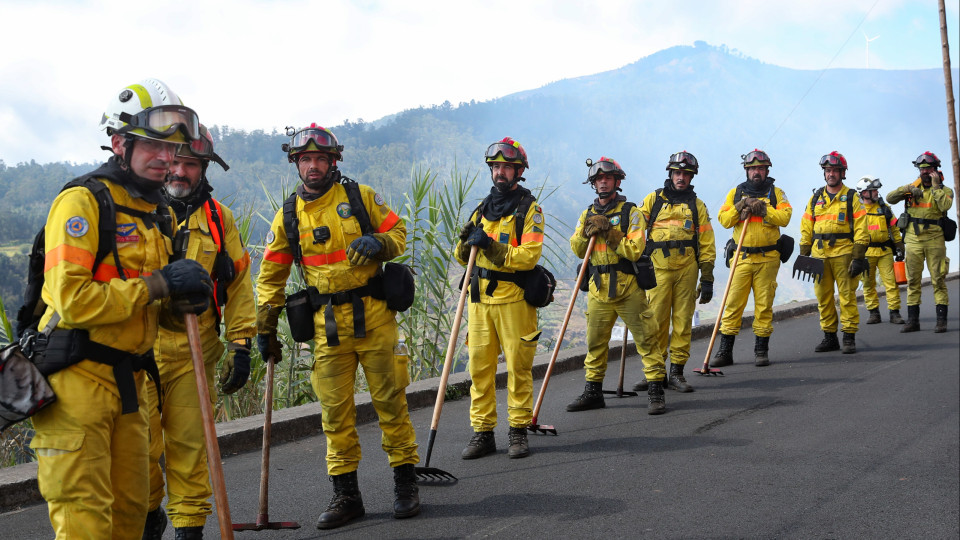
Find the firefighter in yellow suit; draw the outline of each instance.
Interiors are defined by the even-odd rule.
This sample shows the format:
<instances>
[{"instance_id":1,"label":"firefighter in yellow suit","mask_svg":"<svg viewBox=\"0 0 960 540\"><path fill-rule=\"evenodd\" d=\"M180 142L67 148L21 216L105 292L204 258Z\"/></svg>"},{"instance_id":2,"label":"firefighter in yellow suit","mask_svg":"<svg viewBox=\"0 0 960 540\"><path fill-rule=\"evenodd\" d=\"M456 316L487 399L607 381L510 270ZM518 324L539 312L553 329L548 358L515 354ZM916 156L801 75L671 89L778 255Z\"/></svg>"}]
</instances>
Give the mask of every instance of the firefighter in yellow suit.
<instances>
[{"instance_id":1,"label":"firefighter in yellow suit","mask_svg":"<svg viewBox=\"0 0 960 540\"><path fill-rule=\"evenodd\" d=\"M618 193L626 173L613 158L602 157L596 162L588 161L588 178L584 183L590 183L597 195L594 203L582 213L570 242L571 249L581 260L585 255L590 236L596 238L585 278L588 282L587 337L588 352L584 362L586 383L584 392L566 407L568 412L604 408L602 384L606 371L611 332L619 315L634 337L636 347L641 357L648 386L648 414L657 415L665 412L664 384L665 368L657 334L657 324L647 302L646 293L639 285L635 262L643 255L646 223L639 208Z\"/></svg>"},{"instance_id":2,"label":"firefighter in yellow suit","mask_svg":"<svg viewBox=\"0 0 960 540\"><path fill-rule=\"evenodd\" d=\"M224 322L228 353L221 378L220 390L226 394L237 392L246 382L250 369L250 347L256 332L255 306L249 268L250 258L243 245L231 210L211 197L212 190L205 173L211 159L227 170L227 166L214 151L212 137L201 123L199 140L181 146L165 182L166 193L180 227L181 240L174 245L178 256L198 261L211 275L215 285L214 305L198 318L207 381L213 407L215 399L214 370L225 349L220 337L220 321ZM151 436L150 469L150 509L142 540L160 540L167 523L161 503L164 496L164 470L166 474L167 511L178 539L189 540L202 538L202 529L211 510L209 499L212 495L205 446L203 424L190 347L183 324L170 324L162 320L154 351L160 374L162 399L158 402L155 387L148 385ZM163 470L158 462L162 454L165 460ZM185 233L186 246L179 246ZM156 408L163 403L162 413Z\"/></svg>"},{"instance_id":3,"label":"firefighter in yellow suit","mask_svg":"<svg viewBox=\"0 0 960 540\"><path fill-rule=\"evenodd\" d=\"M919 177L911 183L896 189L888 194L887 201L892 205L906 199L907 224L898 223L903 229L906 248L907 300L908 317L902 332L919 331L919 308L921 301L921 282L924 259L931 277L936 307L936 320L935 333L946 332L949 300L945 279L949 266L949 259L946 255L944 232L939 220L946 217L953 204L954 192L944 184L942 174L939 170L941 162L933 152L924 152L913 163L919 170Z\"/></svg>"},{"instance_id":4,"label":"firefighter in yellow suit","mask_svg":"<svg viewBox=\"0 0 960 540\"><path fill-rule=\"evenodd\" d=\"M519 186L524 170L529 168L526 152L518 142L508 137L488 147L485 156L493 183L489 194L461 230L454 255L461 264L467 265L472 246L477 246L478 252L473 276L467 276L471 281L468 334L469 371L472 379L470 418L474 434L460 456L464 459L476 459L497 451L493 430L497 424L495 377L499 352L503 351L508 372L507 395L509 458L523 458L530 455L526 431L532 419L533 389L532 366L540 334L537 324L537 309L524 300L524 289L514 281L516 273L533 269L541 255L545 226L543 213L528 190ZM518 215L521 206L527 207L518 238Z\"/></svg>"},{"instance_id":5,"label":"firefighter in yellow suit","mask_svg":"<svg viewBox=\"0 0 960 540\"><path fill-rule=\"evenodd\" d=\"M733 239L739 239L743 227L747 227L740 259L737 263L720 326L721 339L718 351L710 365L718 368L733 364L733 347L741 326L743 313L752 288L754 298L754 318L752 327L755 335L755 366L769 366L769 340L773 331L772 310L777 284L777 276L781 262L781 251L788 249L783 244L780 228L788 225L792 215L792 208L783 190L774 185L775 179L769 176L769 168L773 165L765 151L756 149L742 156L746 180L730 191L718 214L718 220L723 227L733 229Z\"/></svg>"},{"instance_id":6,"label":"firefighter in yellow suit","mask_svg":"<svg viewBox=\"0 0 960 540\"><path fill-rule=\"evenodd\" d=\"M820 161L826 185L817 191L808 203L801 224L800 254L822 259L824 263L824 274L814 285L824 338L815 348L815 352L826 352L840 349L843 354L856 353L855 335L858 329L859 321L856 293L858 276L869 269L866 253L869 245L866 212L854 191L843 184L847 168L847 160L837 150L823 156ZM840 301L840 317L839 324L843 332L843 343L842 348L837 336L838 321L834 292L834 282Z\"/></svg>"},{"instance_id":7,"label":"firefighter in yellow suit","mask_svg":"<svg viewBox=\"0 0 960 540\"><path fill-rule=\"evenodd\" d=\"M286 231L283 208L275 215L266 240L266 249L257 282L258 347L264 358L279 362L282 354L277 334L277 321L285 300L284 290L293 263L298 264L308 286L316 289L313 320L315 352L310 382L322 405L322 422L327 444L327 471L333 482L334 494L326 510L319 516L317 527L324 530L339 527L365 514L356 474L362 455L357 432L354 390L358 365L363 369L382 432L382 446L394 471L395 491L394 518L411 518L421 511L414 465L419 462L415 433L408 412L405 390L410 381L406 360L393 356L398 340L396 314L381 297L384 290L380 264L404 253L407 230L402 220L388 207L380 194L341 175L336 165L343 149L332 132L315 124L299 130L287 129L292 141L283 145L290 162L296 164L302 182L288 201L297 220L297 231ZM358 194L360 209L354 210L348 188ZM371 230L364 233L361 211L366 212ZM291 247L287 234L295 235L299 242Z\"/></svg>"},{"instance_id":8,"label":"firefighter in yellow suit","mask_svg":"<svg viewBox=\"0 0 960 540\"><path fill-rule=\"evenodd\" d=\"M684 368L689 358L693 315L698 297L700 305L709 303L713 295L713 273L716 256L715 237L707 207L694 191L691 181L699 171L698 161L692 153L681 151L670 156L666 170L669 175L662 188L646 196L641 206L641 211L648 222L651 236L647 240L645 252L650 256L656 272L657 286L647 293L654 317L659 326L658 341L665 358L669 349L670 368L667 380L667 388L683 392L694 392L693 388L685 379ZM643 389L646 381L641 381L634 389Z\"/></svg>"},{"instance_id":9,"label":"firefighter in yellow suit","mask_svg":"<svg viewBox=\"0 0 960 540\"><path fill-rule=\"evenodd\" d=\"M880 196L879 191L882 185L878 177L864 176L857 182L856 189L865 210L868 233L870 242L866 254L870 269L862 276L865 305L869 314L866 324L877 324L881 322L879 307L879 299L876 289L876 280L878 273L884 285L891 324L905 324L900 312L900 293L894 273L893 265L894 261L903 261L905 248L900 231L896 226L896 218Z\"/></svg>"},{"instance_id":10,"label":"firefighter in yellow suit","mask_svg":"<svg viewBox=\"0 0 960 540\"><path fill-rule=\"evenodd\" d=\"M163 299L173 295L178 313L205 311L212 288L209 276L197 262L184 260L168 263L173 248L169 235L174 231L167 208L159 209L164 180L179 143L186 143L199 135L196 113L182 105L176 94L160 80L148 79L118 91L102 117L101 128L107 130L113 155L105 165L86 176L106 186L116 208L115 249L94 268L99 243L101 211L91 189L76 186L60 193L53 202L45 227L46 256L42 297L47 307L38 328L55 327L44 350L38 347L37 365L59 364L48 378L58 400L32 417L36 433L30 445L38 456L38 488L48 503L50 520L57 538L140 538L148 509L148 407L144 395L148 371L157 374L152 352ZM80 346L82 358L67 358L66 350Z\"/></svg>"}]
</instances>

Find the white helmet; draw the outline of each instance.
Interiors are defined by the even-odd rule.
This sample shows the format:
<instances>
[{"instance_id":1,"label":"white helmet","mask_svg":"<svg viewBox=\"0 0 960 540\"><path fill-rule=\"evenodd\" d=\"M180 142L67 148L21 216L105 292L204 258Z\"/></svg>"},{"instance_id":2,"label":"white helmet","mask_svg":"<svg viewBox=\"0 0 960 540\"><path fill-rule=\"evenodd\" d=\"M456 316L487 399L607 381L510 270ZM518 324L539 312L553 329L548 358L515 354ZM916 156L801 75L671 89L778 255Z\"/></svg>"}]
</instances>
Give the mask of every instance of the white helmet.
<instances>
[{"instance_id":1,"label":"white helmet","mask_svg":"<svg viewBox=\"0 0 960 540\"><path fill-rule=\"evenodd\" d=\"M855 188L858 193L861 193L866 190L879 190L882 186L879 178L872 176L863 176L857 183Z\"/></svg>"},{"instance_id":2,"label":"white helmet","mask_svg":"<svg viewBox=\"0 0 960 540\"><path fill-rule=\"evenodd\" d=\"M182 105L182 100L164 83L156 79L147 79L123 88L110 102L102 116L99 127L109 134L128 134L146 138L183 144L199 138L199 121L195 111Z\"/></svg>"}]
</instances>

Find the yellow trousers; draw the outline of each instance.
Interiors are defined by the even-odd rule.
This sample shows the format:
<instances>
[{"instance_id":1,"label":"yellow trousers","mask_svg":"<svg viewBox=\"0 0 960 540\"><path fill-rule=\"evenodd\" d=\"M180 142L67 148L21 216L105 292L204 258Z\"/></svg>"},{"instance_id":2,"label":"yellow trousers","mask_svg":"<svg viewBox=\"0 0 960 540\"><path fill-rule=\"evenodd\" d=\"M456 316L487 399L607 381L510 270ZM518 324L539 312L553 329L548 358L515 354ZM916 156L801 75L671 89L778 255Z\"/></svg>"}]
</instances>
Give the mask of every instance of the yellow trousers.
<instances>
[{"instance_id":1,"label":"yellow trousers","mask_svg":"<svg viewBox=\"0 0 960 540\"><path fill-rule=\"evenodd\" d=\"M742 318L751 290L754 297L754 308L753 331L756 337L769 337L772 333L773 304L777 285L777 276L780 266L780 259L753 260L749 258L738 262L727 298L727 303L722 316L720 331L726 335L738 335L742 322Z\"/></svg>"},{"instance_id":2,"label":"yellow trousers","mask_svg":"<svg viewBox=\"0 0 960 540\"><path fill-rule=\"evenodd\" d=\"M54 403L33 416L35 435L30 446L36 452L38 461L38 483L41 494L48 504L49 517L57 539L127 540L141 537L148 509L148 444L147 413L143 396L145 372L134 373L140 404L138 412L122 415L120 398L100 383L83 374L76 365L49 376L49 383L58 397Z\"/></svg>"},{"instance_id":3,"label":"yellow trousers","mask_svg":"<svg viewBox=\"0 0 960 540\"><path fill-rule=\"evenodd\" d=\"M503 351L508 372L507 395L508 420L511 427L525 428L532 421L533 388L532 365L540 335L537 325L536 309L525 301L520 301L502 304L469 303L469 314L468 336L469 369L472 380L470 417L474 431L492 431L497 424L495 380L499 353Z\"/></svg>"},{"instance_id":4,"label":"yellow trousers","mask_svg":"<svg viewBox=\"0 0 960 540\"><path fill-rule=\"evenodd\" d=\"M942 237L934 238L923 241L917 241L912 233L907 235L905 263L908 282L907 305L919 305L921 301L921 284L924 261L930 274L933 287L935 303L939 305L949 305L949 299L945 279L949 266L949 260L946 256L946 247Z\"/></svg>"},{"instance_id":5,"label":"yellow trousers","mask_svg":"<svg viewBox=\"0 0 960 540\"><path fill-rule=\"evenodd\" d=\"M695 310L697 295L698 268L694 261L685 267L674 269L656 269L657 287L646 292L654 320L658 325L658 346L663 355L665 363L668 349L670 362L677 365L685 365L689 357L693 314Z\"/></svg>"},{"instance_id":6,"label":"yellow trousers","mask_svg":"<svg viewBox=\"0 0 960 540\"><path fill-rule=\"evenodd\" d=\"M879 299L876 288L878 274L886 291L886 301L889 310L900 310L900 298L899 287L896 283L893 267L894 257L892 252L885 252L882 256L867 256L870 267L869 272L862 275L865 305L868 310L879 309Z\"/></svg>"},{"instance_id":7,"label":"yellow trousers","mask_svg":"<svg viewBox=\"0 0 960 540\"><path fill-rule=\"evenodd\" d=\"M373 406L377 413L382 434L381 446L388 455L390 467L419 463L415 433L409 417L405 389L409 383L409 373L406 359L393 355L398 339L396 320L391 318L388 323L374 328L367 327L365 338L354 338L351 332L339 335L340 345L335 347L317 347L311 374L311 384L322 405L322 424L327 443L327 470L329 475L339 475L356 471L362 456L356 426L356 411L354 392L358 367L362 367L369 389ZM317 332L324 332L321 326Z\"/></svg>"},{"instance_id":8,"label":"yellow trousers","mask_svg":"<svg viewBox=\"0 0 960 540\"><path fill-rule=\"evenodd\" d=\"M619 315L633 335L636 347L643 363L646 380L655 382L665 380L665 365L657 337L657 325L647 303L645 291L637 288L634 292L615 302L599 302L592 295L588 298L587 321L587 340L588 352L584 363L587 382L603 382L606 370L612 330Z\"/></svg>"},{"instance_id":9,"label":"yellow trousers","mask_svg":"<svg viewBox=\"0 0 960 540\"><path fill-rule=\"evenodd\" d=\"M824 275L814 286L816 296L818 301L821 329L825 332L834 333L838 332L838 319L836 302L834 296L834 283L840 300L840 329L845 333L856 333L858 329L859 315L856 296L857 278L849 277L848 268L852 259L851 253L835 257L824 258Z\"/></svg>"}]
</instances>

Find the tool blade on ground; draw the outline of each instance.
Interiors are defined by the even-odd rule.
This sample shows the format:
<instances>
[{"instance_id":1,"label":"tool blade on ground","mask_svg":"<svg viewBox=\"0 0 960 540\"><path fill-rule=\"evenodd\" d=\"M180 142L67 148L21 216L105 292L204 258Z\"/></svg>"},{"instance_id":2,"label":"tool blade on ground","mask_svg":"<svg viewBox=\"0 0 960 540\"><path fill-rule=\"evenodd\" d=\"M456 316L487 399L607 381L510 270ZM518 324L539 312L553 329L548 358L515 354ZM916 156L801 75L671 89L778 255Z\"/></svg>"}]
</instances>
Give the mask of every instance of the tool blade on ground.
<instances>
[{"instance_id":1,"label":"tool blade on ground","mask_svg":"<svg viewBox=\"0 0 960 540\"><path fill-rule=\"evenodd\" d=\"M452 474L441 469L429 466L432 455L433 446L435 441L437 431L435 428L431 430L428 441L428 449L424 467L415 467L415 472L418 477L418 482L427 485L456 483L459 479Z\"/></svg>"},{"instance_id":2,"label":"tool blade on ground","mask_svg":"<svg viewBox=\"0 0 960 540\"><path fill-rule=\"evenodd\" d=\"M824 271L824 261L810 256L798 255L793 267L792 277L796 278L802 281L808 280L815 283L823 277Z\"/></svg>"},{"instance_id":3,"label":"tool blade on ground","mask_svg":"<svg viewBox=\"0 0 960 540\"><path fill-rule=\"evenodd\" d=\"M531 432L537 434L551 434L556 435L558 434L556 428L552 425L543 425L532 423L526 428Z\"/></svg>"}]
</instances>

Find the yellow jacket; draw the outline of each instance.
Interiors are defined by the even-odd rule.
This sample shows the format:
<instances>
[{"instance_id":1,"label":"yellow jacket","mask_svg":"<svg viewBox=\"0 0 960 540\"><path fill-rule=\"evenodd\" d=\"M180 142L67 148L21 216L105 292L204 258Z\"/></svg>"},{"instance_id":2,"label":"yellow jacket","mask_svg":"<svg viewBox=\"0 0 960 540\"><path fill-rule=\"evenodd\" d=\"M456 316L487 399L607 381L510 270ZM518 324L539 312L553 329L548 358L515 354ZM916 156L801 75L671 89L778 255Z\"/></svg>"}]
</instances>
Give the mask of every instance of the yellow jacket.
<instances>
[{"instance_id":1,"label":"yellow jacket","mask_svg":"<svg viewBox=\"0 0 960 540\"><path fill-rule=\"evenodd\" d=\"M764 247L776 245L781 235L780 228L788 225L792 215L792 207L787 198L784 191L778 187L773 187L778 202L776 208L772 208L769 196L757 198L767 203L767 213L765 217L751 216L744 241L744 247ZM733 235L734 241L739 239L744 223L740 219L739 213L736 209L734 200L737 188L729 190L727 197L718 214L718 220L724 228L733 228ZM779 259L779 252L775 250L761 253L753 253L741 254L741 260L757 262L771 262ZM743 199L748 196L743 193Z\"/></svg>"},{"instance_id":2,"label":"yellow jacket","mask_svg":"<svg viewBox=\"0 0 960 540\"><path fill-rule=\"evenodd\" d=\"M662 192L660 196L663 202L657 216L650 216L658 193L654 191L646 196L640 208L646 222L654 220L648 242L691 241L695 235L692 211L688 203L671 204ZM695 202L698 216L699 238L699 262L714 263L716 258L715 237L707 207L698 197ZM658 248L653 250L650 256L655 268L660 269L676 269L685 267L690 264L697 264L694 250L690 248L673 248L669 248L669 256L664 255L663 249Z\"/></svg>"},{"instance_id":3,"label":"yellow jacket","mask_svg":"<svg viewBox=\"0 0 960 540\"><path fill-rule=\"evenodd\" d=\"M938 189L924 187L919 176L914 182L891 191L887 196L887 203L894 204L906 199L910 199L906 206L906 212L912 218L931 220L937 220L952 207L954 194L951 188L944 186ZM920 224L916 229L912 221L905 231L905 235L921 241L938 237L942 239L942 230L940 226L935 224ZM923 189L923 198L919 201L913 201L909 189L912 185Z\"/></svg>"},{"instance_id":4,"label":"yellow jacket","mask_svg":"<svg viewBox=\"0 0 960 540\"><path fill-rule=\"evenodd\" d=\"M479 250L475 266L482 268L508 273L534 269L541 256L545 225L544 215L540 206L533 201L526 213L521 238L516 238L516 213L506 216L494 221L490 221L480 215L482 228L491 239L507 245L507 253L503 266L497 266L484 255L483 250ZM523 300L524 290L512 282L500 281L491 297L485 293L489 280L481 278L479 282L480 293L480 303L489 304L504 304ZM467 260L460 257L462 240L455 248L455 256L460 264L467 265ZM477 216L472 216L475 222ZM480 212L479 205L476 212Z\"/></svg>"},{"instance_id":5,"label":"yellow jacket","mask_svg":"<svg viewBox=\"0 0 960 540\"><path fill-rule=\"evenodd\" d=\"M831 198L824 188L820 196L808 202L801 223L801 245L812 245L811 255L816 258L835 257L852 253L854 244L868 245L870 240L867 230L866 211L855 191L842 184L840 191ZM819 239L815 235L828 234L841 234L848 235L852 232L853 238L841 238L833 240ZM852 203L850 207L853 213L851 226L851 216L847 216L848 197Z\"/></svg>"},{"instance_id":6,"label":"yellow jacket","mask_svg":"<svg viewBox=\"0 0 960 540\"><path fill-rule=\"evenodd\" d=\"M866 222L870 245L866 253L867 256L880 256L893 251L893 246L876 244L896 243L902 241L901 231L896 226L897 219L890 210L889 216L882 210L891 208L886 205L882 206L878 203L864 204L866 213Z\"/></svg>"},{"instance_id":7,"label":"yellow jacket","mask_svg":"<svg viewBox=\"0 0 960 540\"><path fill-rule=\"evenodd\" d=\"M345 189L342 184L336 183L318 199L306 202L298 196L295 207L299 218L299 235L307 284L316 287L321 295L342 292L364 286L378 272L381 260L389 260L404 252L406 239L406 225L385 203L382 197L369 187L360 184L362 202L368 213L372 227L384 244L378 256L362 266L355 266L348 261L345 250L353 240L362 236L359 222L352 212ZM293 262L293 255L283 227L282 207L275 216L266 239L266 247L257 282L258 305L283 306L285 302L285 287ZM385 301L368 296L363 297L366 329L371 329L385 324L395 317L395 312L387 309ZM353 309L350 302L333 307L339 335L349 335L353 326ZM314 243L313 230L322 226L329 227L331 238L322 244ZM314 319L322 325L323 313L321 308ZM325 340L324 332L317 332L316 340Z\"/></svg>"},{"instance_id":8,"label":"yellow jacket","mask_svg":"<svg viewBox=\"0 0 960 540\"><path fill-rule=\"evenodd\" d=\"M643 253L645 246L645 234L646 222L639 208L635 206L630 210L629 221L625 236L615 250L611 249L604 238L597 238L590 259L590 264L596 266L617 264L623 259L636 262ZM597 301L607 303L618 301L639 290L635 275L618 272L616 298L610 298L608 293L610 273L600 273L600 289L587 273L583 279L589 279L589 293L591 298ZM570 245L574 254L581 259L585 256L588 239L581 234L589 208L582 212L574 232L570 239ZM604 214L610 219L611 227L616 227L621 230L621 210L626 201L621 201L613 208Z\"/></svg>"}]
</instances>

